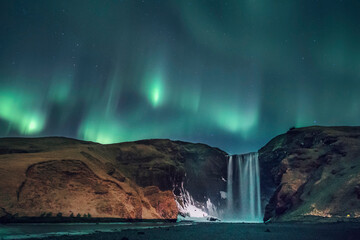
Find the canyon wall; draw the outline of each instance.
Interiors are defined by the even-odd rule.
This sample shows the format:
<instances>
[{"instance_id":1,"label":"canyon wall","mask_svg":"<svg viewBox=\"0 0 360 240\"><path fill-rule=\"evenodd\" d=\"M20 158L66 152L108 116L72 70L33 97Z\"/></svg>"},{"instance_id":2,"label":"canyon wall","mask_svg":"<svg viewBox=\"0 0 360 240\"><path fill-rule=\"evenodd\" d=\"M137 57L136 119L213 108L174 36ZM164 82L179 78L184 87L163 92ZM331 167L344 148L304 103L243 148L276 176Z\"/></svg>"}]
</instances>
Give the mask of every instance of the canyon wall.
<instances>
[{"instance_id":1,"label":"canyon wall","mask_svg":"<svg viewBox=\"0 0 360 240\"><path fill-rule=\"evenodd\" d=\"M103 218L144 219L165 219L176 220L178 216L203 217L208 215L222 217L227 206L226 197L228 156L224 151L206 145L160 139L146 140L105 145L65 138L51 137L47 138L0 138L0 217L15 216L28 216L33 217L61 215L65 217L81 215ZM360 127L315 127L291 129L286 133L275 137L258 152L261 179L260 183L264 221L322 221L355 220L360 219Z\"/></svg>"},{"instance_id":2,"label":"canyon wall","mask_svg":"<svg viewBox=\"0 0 360 240\"><path fill-rule=\"evenodd\" d=\"M202 144L195 144L177 141L163 140L148 140L107 145L64 138L50 137L52 138L6 138L0 139L0 216L54 216L60 214L65 217L76 215L106 218L141 219L176 219L178 215L205 214L218 210L223 201L220 192L226 190L226 184L223 179L226 175L226 153L218 149Z\"/></svg>"},{"instance_id":3,"label":"canyon wall","mask_svg":"<svg viewBox=\"0 0 360 240\"><path fill-rule=\"evenodd\" d=\"M291 129L286 133L276 137L259 150L259 158L261 169L261 180L263 197L267 203L265 210L264 221L324 221L355 220L360 217L360 127L315 127Z\"/></svg>"}]
</instances>

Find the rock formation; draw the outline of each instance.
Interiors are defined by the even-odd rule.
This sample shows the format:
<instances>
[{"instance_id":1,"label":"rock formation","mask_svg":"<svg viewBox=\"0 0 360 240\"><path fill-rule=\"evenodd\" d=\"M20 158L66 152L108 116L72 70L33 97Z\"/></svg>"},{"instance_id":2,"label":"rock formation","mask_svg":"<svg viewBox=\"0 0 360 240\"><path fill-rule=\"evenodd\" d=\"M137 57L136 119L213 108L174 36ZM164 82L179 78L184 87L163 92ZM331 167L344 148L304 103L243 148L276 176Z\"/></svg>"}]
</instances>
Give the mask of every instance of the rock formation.
<instances>
[{"instance_id":1,"label":"rock formation","mask_svg":"<svg viewBox=\"0 0 360 240\"><path fill-rule=\"evenodd\" d=\"M180 209L185 210L189 200L180 193L187 192L191 197L192 203L205 212L210 198L213 205L219 206L222 200L220 194L226 188L226 184L222 179L226 174L226 154L222 151L203 144L195 144L177 141L163 140L148 140L107 145L64 138L50 137L52 138L6 138L0 139L0 217L7 214L19 216L54 216L60 213L64 216L89 215L95 217L102 217L132 219L176 219Z\"/></svg>"},{"instance_id":2,"label":"rock formation","mask_svg":"<svg viewBox=\"0 0 360 240\"><path fill-rule=\"evenodd\" d=\"M360 218L360 127L306 127L308 128L291 129L285 134L279 135L259 150L259 158L261 169L262 192L269 202L266 206L264 220L283 221L308 221L317 220L333 221Z\"/></svg>"},{"instance_id":3,"label":"rock formation","mask_svg":"<svg viewBox=\"0 0 360 240\"><path fill-rule=\"evenodd\" d=\"M48 138L0 138L0 219L5 216L51 216L60 215L66 217L79 215L106 218L139 219L176 219L178 215L202 217L206 215L219 216L226 207L227 154L221 150L204 145L161 139L146 140L105 145L65 138L52 137ZM286 133L276 137L259 150L262 202L265 209L264 221L322 221L353 220L360 219L360 127L306 127L308 128L291 129Z\"/></svg>"}]
</instances>

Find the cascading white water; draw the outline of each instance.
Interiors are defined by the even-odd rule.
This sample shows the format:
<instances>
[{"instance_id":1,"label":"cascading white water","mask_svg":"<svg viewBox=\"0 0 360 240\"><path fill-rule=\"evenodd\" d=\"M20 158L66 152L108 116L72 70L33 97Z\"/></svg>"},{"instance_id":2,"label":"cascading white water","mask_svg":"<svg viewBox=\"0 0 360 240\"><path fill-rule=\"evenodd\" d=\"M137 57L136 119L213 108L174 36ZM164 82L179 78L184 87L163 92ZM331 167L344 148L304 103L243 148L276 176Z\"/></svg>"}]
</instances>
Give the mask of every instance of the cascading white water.
<instances>
[{"instance_id":1,"label":"cascading white water","mask_svg":"<svg viewBox=\"0 0 360 240\"><path fill-rule=\"evenodd\" d=\"M260 191L260 176L258 158L258 153L249 153L247 154L230 156L228 164L227 195L227 212L225 219L232 221L251 222L261 222L262 220L261 198ZM236 190L238 194L234 194L234 190Z\"/></svg>"},{"instance_id":2,"label":"cascading white water","mask_svg":"<svg viewBox=\"0 0 360 240\"><path fill-rule=\"evenodd\" d=\"M232 191L233 183L233 164L232 162L233 156L230 156L229 159L227 173L227 208L228 214L231 214L233 209L233 189Z\"/></svg>"}]
</instances>

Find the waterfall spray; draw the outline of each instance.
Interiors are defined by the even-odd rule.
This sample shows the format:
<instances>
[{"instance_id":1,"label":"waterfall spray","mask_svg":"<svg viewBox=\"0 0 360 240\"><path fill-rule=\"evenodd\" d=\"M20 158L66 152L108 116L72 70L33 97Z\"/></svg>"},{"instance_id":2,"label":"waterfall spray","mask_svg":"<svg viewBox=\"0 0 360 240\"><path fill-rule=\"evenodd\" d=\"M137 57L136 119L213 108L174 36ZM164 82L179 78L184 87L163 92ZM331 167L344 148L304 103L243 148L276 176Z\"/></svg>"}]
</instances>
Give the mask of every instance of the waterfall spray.
<instances>
[{"instance_id":1,"label":"waterfall spray","mask_svg":"<svg viewBox=\"0 0 360 240\"><path fill-rule=\"evenodd\" d=\"M233 189L232 191L233 183L233 166L232 159L233 161L233 156L231 156L230 155L228 164L227 179L227 209L228 213L226 214L231 214L231 213L233 209Z\"/></svg>"}]
</instances>

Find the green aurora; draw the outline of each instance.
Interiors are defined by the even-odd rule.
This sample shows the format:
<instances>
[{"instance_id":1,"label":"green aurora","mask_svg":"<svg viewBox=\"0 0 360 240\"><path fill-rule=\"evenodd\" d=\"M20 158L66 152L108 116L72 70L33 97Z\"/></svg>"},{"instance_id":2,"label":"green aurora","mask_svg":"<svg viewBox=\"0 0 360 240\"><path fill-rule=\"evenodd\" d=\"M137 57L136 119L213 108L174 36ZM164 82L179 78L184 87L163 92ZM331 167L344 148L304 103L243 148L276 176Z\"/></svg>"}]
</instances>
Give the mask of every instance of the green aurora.
<instances>
[{"instance_id":1,"label":"green aurora","mask_svg":"<svg viewBox=\"0 0 360 240\"><path fill-rule=\"evenodd\" d=\"M283 133L293 126L299 127L313 125L359 125L360 113L360 14L360 1L311 0L285 1L248 0L218 1L59 1L4 1L0 3L1 36L0 41L0 136L63 136L104 143L111 143L152 138L166 138L205 143L219 147L231 153L255 151L277 134Z\"/></svg>"}]
</instances>

